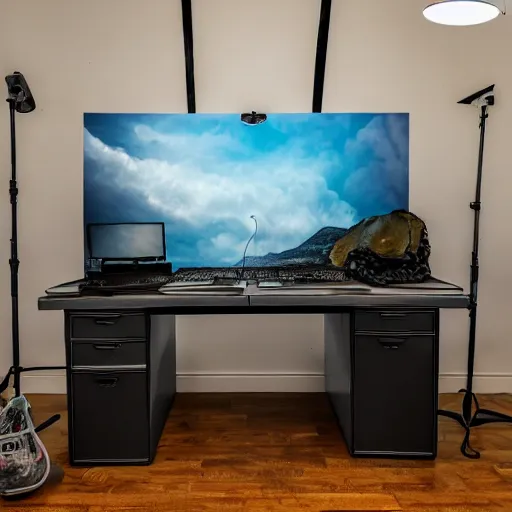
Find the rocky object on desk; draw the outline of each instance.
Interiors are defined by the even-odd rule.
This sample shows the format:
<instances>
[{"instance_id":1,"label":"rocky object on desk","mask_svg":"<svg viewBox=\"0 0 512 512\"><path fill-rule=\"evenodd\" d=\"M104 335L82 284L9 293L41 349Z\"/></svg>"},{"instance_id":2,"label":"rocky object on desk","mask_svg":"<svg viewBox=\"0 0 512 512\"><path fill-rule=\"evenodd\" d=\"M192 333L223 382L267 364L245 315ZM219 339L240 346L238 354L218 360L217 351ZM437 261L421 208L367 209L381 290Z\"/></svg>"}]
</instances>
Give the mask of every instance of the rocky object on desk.
<instances>
[{"instance_id":1,"label":"rocky object on desk","mask_svg":"<svg viewBox=\"0 0 512 512\"><path fill-rule=\"evenodd\" d=\"M308 239L298 246L294 248L286 250L280 253L269 253L263 256L247 256L245 264L248 267L281 266L290 265L325 265L329 263L329 255L333 246L338 240L344 236L347 230L343 228L331 227L324 227L318 231ZM243 262L241 259L235 266L237 267L242 266Z\"/></svg>"},{"instance_id":2,"label":"rocky object on desk","mask_svg":"<svg viewBox=\"0 0 512 512\"><path fill-rule=\"evenodd\" d=\"M340 239L334 245L329 256L332 264L344 268L348 276L356 280L372 285L384 285L406 283L420 283L431 277L431 273L429 265L430 247L426 225L420 218L410 212L403 210L397 210L388 214L366 218L352 228Z\"/></svg>"}]
</instances>

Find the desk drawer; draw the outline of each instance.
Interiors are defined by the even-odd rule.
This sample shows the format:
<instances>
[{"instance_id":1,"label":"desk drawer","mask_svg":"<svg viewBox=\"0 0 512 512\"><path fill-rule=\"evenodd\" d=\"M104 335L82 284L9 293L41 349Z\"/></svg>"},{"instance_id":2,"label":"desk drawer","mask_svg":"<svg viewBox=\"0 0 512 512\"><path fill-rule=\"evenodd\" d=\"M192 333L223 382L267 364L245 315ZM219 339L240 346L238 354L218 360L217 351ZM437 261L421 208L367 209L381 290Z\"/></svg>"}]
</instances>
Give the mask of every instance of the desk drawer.
<instances>
[{"instance_id":1,"label":"desk drawer","mask_svg":"<svg viewBox=\"0 0 512 512\"><path fill-rule=\"evenodd\" d=\"M436 370L436 341L434 336L415 335L392 336L360 335L355 337L354 380L353 388L354 398L354 453L359 454L384 454L430 456L435 453L437 415Z\"/></svg>"},{"instance_id":2,"label":"desk drawer","mask_svg":"<svg viewBox=\"0 0 512 512\"><path fill-rule=\"evenodd\" d=\"M376 311L372 310L357 310L355 314L355 332L410 332L435 333L435 313L431 311L383 310Z\"/></svg>"},{"instance_id":3,"label":"desk drawer","mask_svg":"<svg viewBox=\"0 0 512 512\"><path fill-rule=\"evenodd\" d=\"M70 333L71 339L146 339L146 319L143 313L95 313L91 314L73 314L70 318Z\"/></svg>"},{"instance_id":4,"label":"desk drawer","mask_svg":"<svg viewBox=\"0 0 512 512\"><path fill-rule=\"evenodd\" d=\"M149 435L147 385L147 376L146 372L74 372L71 376L71 390L73 401L72 411L70 411L72 423L72 463L90 463L96 461L123 464L128 462L147 461L149 457Z\"/></svg>"},{"instance_id":5,"label":"desk drawer","mask_svg":"<svg viewBox=\"0 0 512 512\"><path fill-rule=\"evenodd\" d=\"M99 340L95 342L74 341L71 345L71 355L72 367L96 367L107 366L112 367L119 366L146 365L146 350L147 346L146 342L140 341L133 342L129 341L105 341Z\"/></svg>"}]
</instances>

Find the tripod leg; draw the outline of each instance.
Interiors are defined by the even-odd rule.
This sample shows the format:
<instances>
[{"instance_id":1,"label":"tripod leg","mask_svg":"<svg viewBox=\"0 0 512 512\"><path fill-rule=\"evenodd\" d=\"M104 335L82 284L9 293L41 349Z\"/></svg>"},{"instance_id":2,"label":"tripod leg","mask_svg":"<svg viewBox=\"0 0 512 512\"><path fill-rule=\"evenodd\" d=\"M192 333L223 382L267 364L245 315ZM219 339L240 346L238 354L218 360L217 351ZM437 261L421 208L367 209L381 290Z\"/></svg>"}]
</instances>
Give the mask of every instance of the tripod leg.
<instances>
[{"instance_id":1,"label":"tripod leg","mask_svg":"<svg viewBox=\"0 0 512 512\"><path fill-rule=\"evenodd\" d=\"M480 406L477 397L475 393L466 389L461 389L460 388L459 393L465 393L465 395L464 400L469 402L469 411L472 411L472 406L474 401L476 412L480 411ZM471 419L472 414L469 418Z\"/></svg>"},{"instance_id":2,"label":"tripod leg","mask_svg":"<svg viewBox=\"0 0 512 512\"><path fill-rule=\"evenodd\" d=\"M10 377L14 374L15 368L13 367L11 367L3 380L0 384L0 393L1 393L7 389L9 385Z\"/></svg>"},{"instance_id":3,"label":"tripod leg","mask_svg":"<svg viewBox=\"0 0 512 512\"><path fill-rule=\"evenodd\" d=\"M470 441L471 431L469 427L466 427L466 433L462 444L460 449L462 454L466 457L472 459L479 459L482 454L471 447Z\"/></svg>"},{"instance_id":4,"label":"tripod leg","mask_svg":"<svg viewBox=\"0 0 512 512\"><path fill-rule=\"evenodd\" d=\"M460 414L451 411L445 410L438 410L438 415L441 416L447 417L456 421L464 428L468 428L463 418Z\"/></svg>"},{"instance_id":5,"label":"tripod leg","mask_svg":"<svg viewBox=\"0 0 512 512\"><path fill-rule=\"evenodd\" d=\"M442 416L447 417L456 421L460 424L465 431L465 435L462 443L460 449L461 452L465 457L473 459L480 459L480 453L471 447L470 438L471 432L470 427L465 421L463 415L451 411L443 410L439 410L438 415Z\"/></svg>"},{"instance_id":6,"label":"tripod leg","mask_svg":"<svg viewBox=\"0 0 512 512\"><path fill-rule=\"evenodd\" d=\"M465 430L465 435L460 448L461 453L467 458L476 459L480 459L480 453L472 447L470 443L471 427L475 425L475 417L481 410L479 406L479 403L475 394L465 389L461 389L459 392L465 393L463 405L465 404L466 409L463 408L463 413L461 414L445 410L439 410L438 415L450 418L458 422ZM473 405L473 401L474 401L476 408L475 416L471 417L467 422L465 415L471 413Z\"/></svg>"},{"instance_id":7,"label":"tripod leg","mask_svg":"<svg viewBox=\"0 0 512 512\"><path fill-rule=\"evenodd\" d=\"M470 426L473 427L485 424L492 423L512 423L512 416L502 413L494 411L487 409L478 409L475 414L471 422Z\"/></svg>"}]
</instances>

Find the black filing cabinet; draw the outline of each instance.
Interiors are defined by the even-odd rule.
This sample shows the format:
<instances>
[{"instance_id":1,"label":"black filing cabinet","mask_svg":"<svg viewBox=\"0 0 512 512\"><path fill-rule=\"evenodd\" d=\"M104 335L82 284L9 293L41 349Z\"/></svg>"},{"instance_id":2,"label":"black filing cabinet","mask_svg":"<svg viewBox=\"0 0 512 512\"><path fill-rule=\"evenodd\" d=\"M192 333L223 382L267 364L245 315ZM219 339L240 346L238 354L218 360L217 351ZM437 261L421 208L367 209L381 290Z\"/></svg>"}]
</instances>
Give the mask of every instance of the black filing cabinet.
<instances>
[{"instance_id":1,"label":"black filing cabinet","mask_svg":"<svg viewBox=\"0 0 512 512\"><path fill-rule=\"evenodd\" d=\"M152 317L144 311L85 311L81 312L66 312L66 344L68 385L69 441L70 463L76 465L108 465L148 464L153 460L161 433L175 393L175 331L174 316L162 316Z\"/></svg>"},{"instance_id":2,"label":"black filing cabinet","mask_svg":"<svg viewBox=\"0 0 512 512\"><path fill-rule=\"evenodd\" d=\"M325 346L326 388L338 417L351 454L355 456L372 456L426 458L435 458L437 451L438 311L425 309L391 309L385 310L357 309L347 313L325 315Z\"/></svg>"}]
</instances>

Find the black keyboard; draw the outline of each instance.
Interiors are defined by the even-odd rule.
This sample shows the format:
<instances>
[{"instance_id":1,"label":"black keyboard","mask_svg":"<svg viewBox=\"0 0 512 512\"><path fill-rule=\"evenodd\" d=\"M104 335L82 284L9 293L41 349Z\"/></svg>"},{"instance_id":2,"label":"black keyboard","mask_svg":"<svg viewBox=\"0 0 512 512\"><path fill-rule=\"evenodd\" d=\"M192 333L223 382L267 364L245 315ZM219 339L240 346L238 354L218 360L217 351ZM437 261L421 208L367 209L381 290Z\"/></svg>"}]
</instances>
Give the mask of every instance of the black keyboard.
<instances>
[{"instance_id":1,"label":"black keyboard","mask_svg":"<svg viewBox=\"0 0 512 512\"><path fill-rule=\"evenodd\" d=\"M232 268L188 268L180 269L172 275L172 282L197 282L210 281L217 282L227 280L233 280L235 281L240 279L241 271L240 269Z\"/></svg>"},{"instance_id":2,"label":"black keyboard","mask_svg":"<svg viewBox=\"0 0 512 512\"><path fill-rule=\"evenodd\" d=\"M343 270L335 267L321 266L288 266L284 267L247 267L243 269L238 267L214 268L188 268L180 269L172 275L171 282L189 282L210 281L214 282L228 280L242 280L262 282L270 281L283 282L307 283L324 282L343 282L348 280Z\"/></svg>"},{"instance_id":3,"label":"black keyboard","mask_svg":"<svg viewBox=\"0 0 512 512\"><path fill-rule=\"evenodd\" d=\"M79 287L81 293L85 294L89 293L94 294L110 292L115 293L120 293L149 292L158 290L162 286L171 280L171 275L147 274L109 274L93 279L88 279L82 283Z\"/></svg>"},{"instance_id":4,"label":"black keyboard","mask_svg":"<svg viewBox=\"0 0 512 512\"><path fill-rule=\"evenodd\" d=\"M293 268L283 268L279 270L279 281L285 282L306 283L337 282L344 282L348 280L344 270L338 268L324 267L311 267L303 268L301 267L297 268L291 267Z\"/></svg>"},{"instance_id":5,"label":"black keyboard","mask_svg":"<svg viewBox=\"0 0 512 512\"><path fill-rule=\"evenodd\" d=\"M259 283L270 282L295 283L342 282L348 280L343 270L333 267L311 266L288 266L286 267L248 267L244 269L236 267L206 268L183 268L171 275L151 274L108 274L84 281L79 287L81 295L127 294L151 292L155 292L164 285L170 282L210 282L214 284L218 284L231 282L235 283L241 280L250 281L255 281Z\"/></svg>"}]
</instances>

